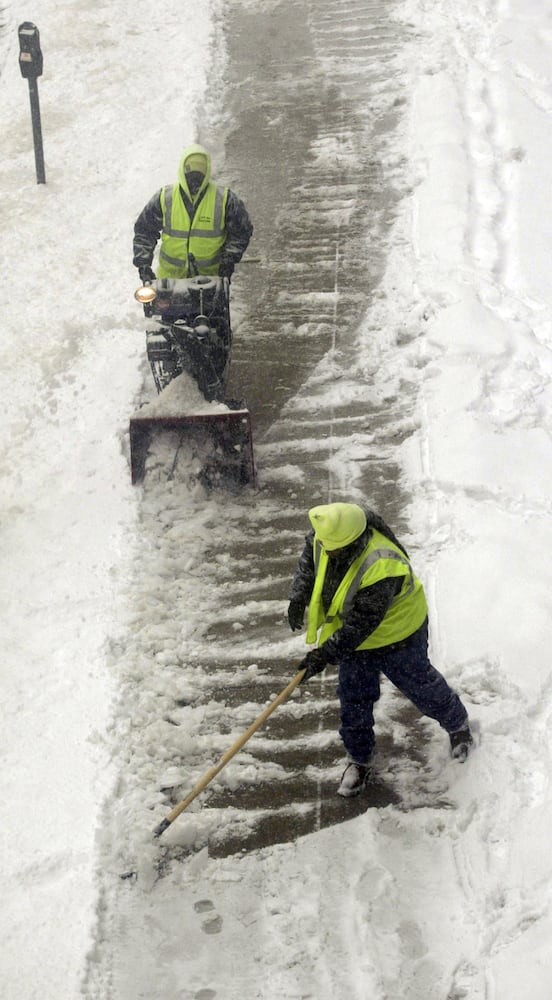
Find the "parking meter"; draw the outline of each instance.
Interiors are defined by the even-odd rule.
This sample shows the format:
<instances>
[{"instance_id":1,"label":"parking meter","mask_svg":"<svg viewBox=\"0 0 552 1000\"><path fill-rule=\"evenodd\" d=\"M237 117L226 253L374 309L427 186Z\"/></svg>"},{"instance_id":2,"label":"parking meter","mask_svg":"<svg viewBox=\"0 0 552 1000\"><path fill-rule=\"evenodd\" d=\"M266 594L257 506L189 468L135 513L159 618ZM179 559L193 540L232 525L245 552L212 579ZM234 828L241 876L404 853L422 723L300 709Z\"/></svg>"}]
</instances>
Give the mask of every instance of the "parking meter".
<instances>
[{"instance_id":1,"label":"parking meter","mask_svg":"<svg viewBox=\"0 0 552 1000\"><path fill-rule=\"evenodd\" d=\"M22 77L28 81L29 89L34 146L37 183L45 183L45 174L38 88L37 78L43 74L43 57L40 45L39 31L32 22L23 22L18 29L20 51L19 56L19 64Z\"/></svg>"},{"instance_id":2,"label":"parking meter","mask_svg":"<svg viewBox=\"0 0 552 1000\"><path fill-rule=\"evenodd\" d=\"M38 28L31 22L23 22L18 29L19 42L20 48L19 61L20 71L24 79L36 78L42 75L43 69L43 56L40 47L40 38Z\"/></svg>"}]
</instances>

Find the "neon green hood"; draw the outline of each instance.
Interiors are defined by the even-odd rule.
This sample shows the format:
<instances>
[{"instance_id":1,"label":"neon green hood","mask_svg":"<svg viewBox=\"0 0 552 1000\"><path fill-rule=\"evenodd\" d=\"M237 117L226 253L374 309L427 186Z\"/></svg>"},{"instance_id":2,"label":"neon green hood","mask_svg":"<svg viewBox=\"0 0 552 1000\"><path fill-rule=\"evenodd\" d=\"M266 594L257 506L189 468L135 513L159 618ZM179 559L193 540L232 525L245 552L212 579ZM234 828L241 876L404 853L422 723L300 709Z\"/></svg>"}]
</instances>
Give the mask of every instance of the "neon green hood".
<instances>
[{"instance_id":1,"label":"neon green hood","mask_svg":"<svg viewBox=\"0 0 552 1000\"><path fill-rule=\"evenodd\" d=\"M315 507L309 510L308 514L311 524L315 531L316 537L326 551L330 551L345 547L360 537L366 527L367 522L365 513L360 506L350 503L333 503Z\"/></svg>"},{"instance_id":2,"label":"neon green hood","mask_svg":"<svg viewBox=\"0 0 552 1000\"><path fill-rule=\"evenodd\" d=\"M205 174L204 179L195 197L196 199L199 194L209 183L211 174L211 157L208 151L202 146L198 144L191 144L184 152L181 158L178 170L178 180L180 185L191 200L195 200L188 187L186 176L187 170L203 170Z\"/></svg>"}]
</instances>

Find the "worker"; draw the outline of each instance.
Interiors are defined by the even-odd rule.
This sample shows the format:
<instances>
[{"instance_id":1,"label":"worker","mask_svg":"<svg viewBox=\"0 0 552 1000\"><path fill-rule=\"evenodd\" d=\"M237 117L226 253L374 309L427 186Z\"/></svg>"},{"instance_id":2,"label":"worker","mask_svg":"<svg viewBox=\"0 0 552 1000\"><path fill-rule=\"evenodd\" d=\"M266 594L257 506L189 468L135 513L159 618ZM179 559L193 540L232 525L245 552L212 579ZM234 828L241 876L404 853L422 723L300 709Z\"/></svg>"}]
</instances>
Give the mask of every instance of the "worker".
<instances>
[{"instance_id":1,"label":"worker","mask_svg":"<svg viewBox=\"0 0 552 1000\"><path fill-rule=\"evenodd\" d=\"M448 732L452 757L461 762L465 761L473 743L468 714L460 698L428 659L428 611L423 586L412 570L408 554L384 520L368 508L352 503L332 503L313 507L308 513L311 526L290 587L288 617L292 632L301 628L308 607L306 642L317 646L308 652L298 667L305 670L302 684L331 664L339 664L338 696L341 714L340 734L347 754L347 763L337 791L343 797L356 796L369 780L375 745L373 708L380 695L380 674L384 674L424 714L436 720Z\"/></svg>"},{"instance_id":2,"label":"worker","mask_svg":"<svg viewBox=\"0 0 552 1000\"><path fill-rule=\"evenodd\" d=\"M236 264L242 257L252 236L253 228L244 204L233 191L211 180L211 156L205 148L194 143L184 151L180 161L177 182L163 187L153 195L138 217L134 227L133 260L143 283L150 282L157 277L184 278L196 275L218 275L230 279ZM153 270L153 256L160 237L161 241L157 269Z\"/></svg>"}]
</instances>

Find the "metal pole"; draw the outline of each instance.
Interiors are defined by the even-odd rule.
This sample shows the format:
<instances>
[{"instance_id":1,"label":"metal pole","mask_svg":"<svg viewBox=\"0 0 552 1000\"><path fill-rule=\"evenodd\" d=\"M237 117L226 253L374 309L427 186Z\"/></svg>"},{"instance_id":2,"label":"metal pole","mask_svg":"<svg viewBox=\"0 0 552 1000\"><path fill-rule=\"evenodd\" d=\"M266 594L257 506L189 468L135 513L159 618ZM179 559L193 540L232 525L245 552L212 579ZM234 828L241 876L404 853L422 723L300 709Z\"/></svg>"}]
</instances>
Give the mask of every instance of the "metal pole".
<instances>
[{"instance_id":1,"label":"metal pole","mask_svg":"<svg viewBox=\"0 0 552 1000\"><path fill-rule=\"evenodd\" d=\"M37 183L46 183L45 172L43 149L41 124L39 98L37 78L30 77L28 80L29 88L33 134Z\"/></svg>"}]
</instances>

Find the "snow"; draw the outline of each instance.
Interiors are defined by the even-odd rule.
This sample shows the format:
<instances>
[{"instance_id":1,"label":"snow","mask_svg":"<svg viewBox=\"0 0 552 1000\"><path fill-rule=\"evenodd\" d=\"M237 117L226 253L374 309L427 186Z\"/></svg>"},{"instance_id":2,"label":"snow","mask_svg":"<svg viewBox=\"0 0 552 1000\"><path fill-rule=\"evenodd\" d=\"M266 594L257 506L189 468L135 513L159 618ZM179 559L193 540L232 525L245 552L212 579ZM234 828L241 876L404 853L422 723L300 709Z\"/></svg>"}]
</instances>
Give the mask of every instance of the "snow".
<instances>
[{"instance_id":1,"label":"snow","mask_svg":"<svg viewBox=\"0 0 552 1000\"><path fill-rule=\"evenodd\" d=\"M167 809L161 787L178 781L173 755L205 751L191 779L199 780L212 753L221 755L263 706L244 704L229 734L210 730L217 706L186 704L195 683L176 668L179 650L201 651L210 577L200 564L214 517L236 518L233 499L216 510L201 503L174 529L182 494L168 488L158 536L148 537L148 500L129 485L127 424L141 393L145 367L128 248L133 219L197 130L196 112L211 68L218 3L167 2L160 17L142 0L128 5L10 1L0 37L3 261L4 287L0 392L6 421L2 446L2 704L0 793L4 809L0 858L2 891L0 979L5 1000L74 998L325 998L549 1000L552 909L549 833L552 820L550 712L552 673L547 663L552 581L551 543L552 283L548 188L552 143L551 10L540 0L403 0L394 16L407 31L395 63L408 96L400 126L390 142L390 171L402 156L404 197L390 235L386 273L358 333L359 371L377 372L376 392L400 395L402 383L416 386L408 436L396 445L405 486L411 491L408 543L429 596L434 660L463 695L475 725L478 747L462 769L448 760L445 745L428 722L427 797L449 805L438 809L415 802L416 773L404 763L403 807L377 809L288 843L237 857L211 858L205 846L210 819L199 803L166 832L167 843L192 851L167 877L155 882L151 829ZM35 184L26 84L18 75L16 26L25 19L37 22L46 59L41 94L47 185ZM336 382L337 360L330 354L312 374L299 400L306 413L322 398L351 399L354 370ZM239 592L229 626L236 631L270 610L270 601L241 602ZM254 759L245 751L219 777L230 787L255 780ZM328 458L337 482L352 481L359 442L352 439L348 451ZM191 611L178 621L162 613L161 587L171 588ZM177 727L147 709L154 706L180 698ZM273 640L258 636L242 669L255 678L260 650ZM297 637L281 636L274 654L292 657L302 648ZM292 486L301 479L296 465L284 463L281 474ZM185 64L185 101L170 96ZM243 824L239 810L228 810L219 823ZM177 533L181 556L167 563ZM140 710L128 718L120 708L126 703ZM136 583L136 554L144 571ZM317 155L333 156L329 142Z\"/></svg>"},{"instance_id":2,"label":"snow","mask_svg":"<svg viewBox=\"0 0 552 1000\"><path fill-rule=\"evenodd\" d=\"M192 414L200 414L207 415L228 413L228 407L223 403L212 401L206 401L193 378L184 372L172 381L159 396L154 396L147 404L147 408L143 412L137 411L136 416L156 417L163 416Z\"/></svg>"}]
</instances>

